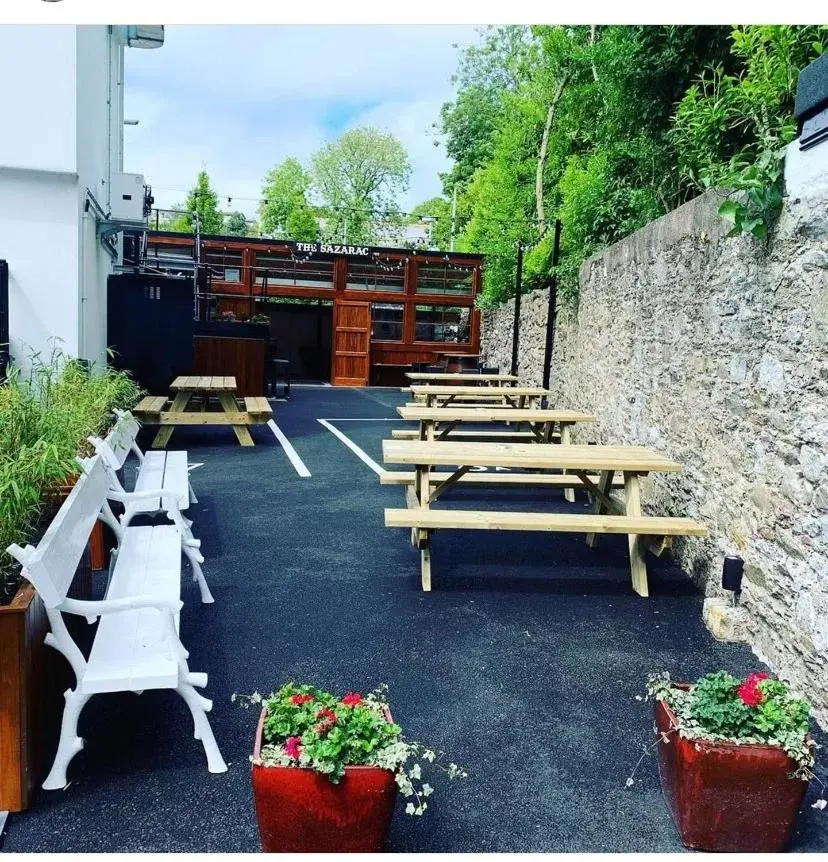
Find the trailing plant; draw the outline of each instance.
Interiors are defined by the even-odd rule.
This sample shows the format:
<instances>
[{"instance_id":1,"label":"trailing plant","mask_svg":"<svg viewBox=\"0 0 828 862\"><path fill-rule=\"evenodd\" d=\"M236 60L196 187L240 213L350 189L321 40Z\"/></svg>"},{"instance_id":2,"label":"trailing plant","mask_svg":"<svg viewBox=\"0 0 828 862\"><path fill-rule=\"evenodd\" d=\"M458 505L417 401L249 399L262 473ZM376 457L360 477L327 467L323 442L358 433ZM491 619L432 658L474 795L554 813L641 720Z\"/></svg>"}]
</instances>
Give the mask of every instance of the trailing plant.
<instances>
[{"instance_id":1,"label":"trailing plant","mask_svg":"<svg viewBox=\"0 0 828 862\"><path fill-rule=\"evenodd\" d=\"M126 372L107 367L100 369L67 357L56 346L46 360L36 353L30 358L31 370L26 378L15 368L10 369L6 382L0 388L0 604L7 602L14 594L20 582L20 570L4 549L11 543L26 544L36 527L48 494L67 484L80 471L75 456L91 454L86 437L103 434L112 421L114 408L130 409L140 397L140 389Z\"/></svg>"},{"instance_id":2,"label":"trailing plant","mask_svg":"<svg viewBox=\"0 0 828 862\"><path fill-rule=\"evenodd\" d=\"M261 704L266 711L260 760L255 761L258 765L306 768L325 775L334 783L339 783L348 765L371 765L394 772L397 785L407 799L406 814L422 815L428 807L427 799L433 792L433 787L423 779L423 767L435 766L452 779L467 776L454 762L441 767L438 753L404 737L401 728L392 721L387 702L387 685L381 685L368 695L349 693L341 698L311 685L289 682L267 697L255 692L249 696L233 694L232 699L246 707Z\"/></svg>"},{"instance_id":3,"label":"trailing plant","mask_svg":"<svg viewBox=\"0 0 828 862\"><path fill-rule=\"evenodd\" d=\"M687 689L675 687L666 673L651 676L648 681L648 696L665 702L676 715L676 730L683 738L730 742L736 744L766 744L781 748L798 764L794 776L807 780L813 777L815 742L808 736L810 711L807 701L794 695L784 682L770 678L767 673L752 673L742 680L724 671L705 675Z\"/></svg>"}]
</instances>

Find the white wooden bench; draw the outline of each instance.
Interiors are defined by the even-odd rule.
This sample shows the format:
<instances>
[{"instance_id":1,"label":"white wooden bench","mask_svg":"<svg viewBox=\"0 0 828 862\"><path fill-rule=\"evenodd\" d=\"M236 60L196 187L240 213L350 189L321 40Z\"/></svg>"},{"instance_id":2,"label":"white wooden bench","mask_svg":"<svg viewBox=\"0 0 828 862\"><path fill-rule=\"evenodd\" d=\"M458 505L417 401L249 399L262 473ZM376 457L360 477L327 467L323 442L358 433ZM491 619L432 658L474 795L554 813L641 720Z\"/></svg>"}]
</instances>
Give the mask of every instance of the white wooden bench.
<instances>
[{"instance_id":1,"label":"white wooden bench","mask_svg":"<svg viewBox=\"0 0 828 862\"><path fill-rule=\"evenodd\" d=\"M213 703L195 690L207 684L207 674L190 672L187 663L188 654L179 639L180 585L181 556L178 529L172 525L133 527L125 530L104 600L73 600L66 595L96 519L108 508L109 478L99 455L83 462L84 472L36 547L11 545L7 552L22 564L24 576L34 585L45 605L51 628L45 642L63 654L71 665L76 679L75 688L66 691L60 738L53 766L42 787L59 790L67 785L66 770L73 757L84 746L77 734L77 721L86 702L95 694L125 691L140 693L149 689L175 689L186 702L194 719L195 736L204 746L210 773L227 771L207 717ZM90 624L100 619L89 656L86 660L66 628L62 613L84 616ZM164 503L174 506L172 498Z\"/></svg>"},{"instance_id":2,"label":"white wooden bench","mask_svg":"<svg viewBox=\"0 0 828 862\"><path fill-rule=\"evenodd\" d=\"M192 522L182 514L196 498L189 480L189 470L186 451L148 451L144 454L137 445L136 436L141 426L130 412L115 410L117 421L106 438L91 437L87 438L103 461L109 477L110 487L109 499L121 502L125 510L120 519L121 528L127 528L134 517L141 514L154 515L163 511L179 528L182 551L190 562L193 572L193 580L199 584L202 602L210 603L214 602L200 566L205 561L200 551L200 542L192 535ZM123 467L131 451L139 461L138 474L132 491L126 491L116 473ZM120 543L122 531L114 520L110 521L107 513L102 519L112 527ZM177 503L170 511L164 507L164 497L170 495Z\"/></svg>"}]
</instances>

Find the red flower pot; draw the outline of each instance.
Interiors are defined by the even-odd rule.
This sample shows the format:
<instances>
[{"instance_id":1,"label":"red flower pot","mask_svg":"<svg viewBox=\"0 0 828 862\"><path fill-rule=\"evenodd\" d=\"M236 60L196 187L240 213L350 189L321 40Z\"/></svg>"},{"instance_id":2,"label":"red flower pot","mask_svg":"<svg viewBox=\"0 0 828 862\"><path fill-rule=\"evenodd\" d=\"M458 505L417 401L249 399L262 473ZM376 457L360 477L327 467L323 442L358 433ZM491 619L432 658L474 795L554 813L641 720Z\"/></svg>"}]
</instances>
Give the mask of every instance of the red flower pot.
<instances>
[{"instance_id":1,"label":"red flower pot","mask_svg":"<svg viewBox=\"0 0 828 862\"><path fill-rule=\"evenodd\" d=\"M252 781L255 807L262 848L265 852L375 852L381 850L386 838L393 813L397 789L393 772L370 766L346 766L344 778L336 785L325 776L306 768L258 765L254 762L252 766ZM263 708L257 728L254 750L254 761L259 759L262 745L263 726L266 712Z\"/></svg>"},{"instance_id":2,"label":"red flower pot","mask_svg":"<svg viewBox=\"0 0 828 862\"><path fill-rule=\"evenodd\" d=\"M798 766L782 749L774 746L685 739L670 730L676 726L676 716L664 701L655 701L655 715L658 732L669 733L669 743L660 742L658 746L658 763L661 786L671 814L685 846L699 850L737 852L774 852L782 850L788 842L799 808L808 785L806 781L788 777Z\"/></svg>"}]
</instances>

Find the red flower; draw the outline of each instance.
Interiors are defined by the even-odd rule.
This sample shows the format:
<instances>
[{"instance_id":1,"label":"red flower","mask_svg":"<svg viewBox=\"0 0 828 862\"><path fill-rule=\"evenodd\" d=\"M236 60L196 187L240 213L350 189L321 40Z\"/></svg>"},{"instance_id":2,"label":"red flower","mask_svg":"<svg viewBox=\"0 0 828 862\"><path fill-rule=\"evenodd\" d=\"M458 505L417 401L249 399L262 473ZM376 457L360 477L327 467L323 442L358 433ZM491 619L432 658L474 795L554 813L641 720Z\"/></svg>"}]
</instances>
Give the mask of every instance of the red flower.
<instances>
[{"instance_id":1,"label":"red flower","mask_svg":"<svg viewBox=\"0 0 828 862\"><path fill-rule=\"evenodd\" d=\"M361 705L363 701L362 696L358 693L348 693L342 698L341 702L344 706L348 706L350 707L354 706Z\"/></svg>"},{"instance_id":2,"label":"red flower","mask_svg":"<svg viewBox=\"0 0 828 862\"><path fill-rule=\"evenodd\" d=\"M750 707L755 707L761 704L766 697L759 687L759 683L769 677L768 673L761 672L749 674L744 682L738 687L737 692L740 698L744 704Z\"/></svg>"},{"instance_id":3,"label":"red flower","mask_svg":"<svg viewBox=\"0 0 828 862\"><path fill-rule=\"evenodd\" d=\"M323 719L316 727L316 733L323 734L330 730L337 722L336 714L329 708L325 707L325 708L320 709L316 716L317 719Z\"/></svg>"},{"instance_id":4,"label":"red flower","mask_svg":"<svg viewBox=\"0 0 828 862\"><path fill-rule=\"evenodd\" d=\"M284 747L287 754L292 760L299 760L301 754L302 748L300 743L301 739L297 735L289 738L285 741Z\"/></svg>"},{"instance_id":5,"label":"red flower","mask_svg":"<svg viewBox=\"0 0 828 862\"><path fill-rule=\"evenodd\" d=\"M313 696L309 694L296 694L291 697L291 702L293 705L300 706L304 704L313 700Z\"/></svg>"}]
</instances>

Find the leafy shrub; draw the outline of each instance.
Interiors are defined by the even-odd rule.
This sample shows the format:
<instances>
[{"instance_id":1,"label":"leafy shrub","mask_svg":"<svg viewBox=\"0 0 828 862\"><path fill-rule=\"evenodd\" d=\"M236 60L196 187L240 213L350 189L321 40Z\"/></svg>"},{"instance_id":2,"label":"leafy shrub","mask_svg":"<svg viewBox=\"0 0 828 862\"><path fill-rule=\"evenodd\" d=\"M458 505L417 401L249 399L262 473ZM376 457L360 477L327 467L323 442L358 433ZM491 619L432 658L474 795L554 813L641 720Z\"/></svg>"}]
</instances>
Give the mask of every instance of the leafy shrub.
<instances>
[{"instance_id":1,"label":"leafy shrub","mask_svg":"<svg viewBox=\"0 0 828 862\"><path fill-rule=\"evenodd\" d=\"M127 373L110 368L97 369L65 356L56 348L45 362L39 355L32 356L32 369L28 378L23 378L18 369L11 369L5 384L0 387L0 605L12 597L20 581L19 569L4 549L11 543L25 544L36 527L45 497L50 491L68 483L80 471L74 457L91 454L87 436L102 434L111 423L113 408L129 409L138 401L141 391Z\"/></svg>"},{"instance_id":2,"label":"leafy shrub","mask_svg":"<svg viewBox=\"0 0 828 862\"><path fill-rule=\"evenodd\" d=\"M667 673L650 678L649 693L657 699L665 701L677 717L677 732L685 738L728 741L738 744L766 744L781 747L797 764L799 777L810 778L814 761L813 741L807 738L809 726L809 705L806 701L794 695L782 681L772 679L765 673L752 673L742 680L722 671L704 676L687 690L674 688Z\"/></svg>"},{"instance_id":3,"label":"leafy shrub","mask_svg":"<svg viewBox=\"0 0 828 862\"><path fill-rule=\"evenodd\" d=\"M371 765L394 772L397 785L405 796L414 799L406 805L406 813L420 815L427 809L426 799L434 789L422 779L422 766L410 760L420 759L441 769L451 778L465 777L465 773L453 762L444 768L438 765L436 753L403 737L401 728L390 720L386 698L387 686L383 685L366 696L350 693L341 698L310 685L299 685L289 682L266 698L255 692L252 696L240 696L243 706L262 703L266 711L259 765L308 768L325 775L335 784L345 775L347 765Z\"/></svg>"}]
</instances>

